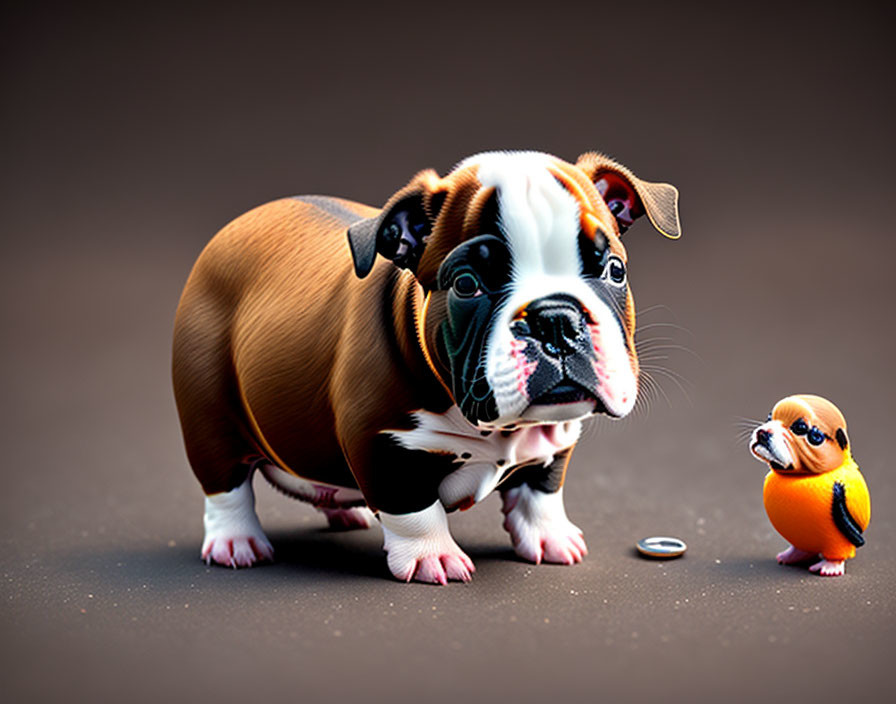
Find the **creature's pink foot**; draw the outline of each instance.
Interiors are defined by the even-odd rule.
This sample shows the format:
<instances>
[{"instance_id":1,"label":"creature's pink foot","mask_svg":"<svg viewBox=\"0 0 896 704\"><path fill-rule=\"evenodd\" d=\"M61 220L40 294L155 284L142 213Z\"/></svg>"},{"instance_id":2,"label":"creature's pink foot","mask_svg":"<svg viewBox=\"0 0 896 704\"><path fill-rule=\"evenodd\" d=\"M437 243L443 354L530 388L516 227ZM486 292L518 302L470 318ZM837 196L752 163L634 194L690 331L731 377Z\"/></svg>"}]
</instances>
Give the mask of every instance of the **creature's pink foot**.
<instances>
[{"instance_id":1,"label":"creature's pink foot","mask_svg":"<svg viewBox=\"0 0 896 704\"><path fill-rule=\"evenodd\" d=\"M791 546L786 550L781 552L776 555L777 563L784 565L790 565L799 564L818 557L818 553L807 552Z\"/></svg>"},{"instance_id":2,"label":"creature's pink foot","mask_svg":"<svg viewBox=\"0 0 896 704\"><path fill-rule=\"evenodd\" d=\"M330 529L344 531L359 529L367 529L371 527L375 520L374 514L366 507L351 507L353 508L341 509L320 508L320 510L326 515Z\"/></svg>"},{"instance_id":3,"label":"creature's pink foot","mask_svg":"<svg viewBox=\"0 0 896 704\"><path fill-rule=\"evenodd\" d=\"M845 572L845 560L833 561L824 559L809 567L810 571L817 573L823 576L831 577L836 576L842 576Z\"/></svg>"},{"instance_id":4,"label":"creature's pink foot","mask_svg":"<svg viewBox=\"0 0 896 704\"><path fill-rule=\"evenodd\" d=\"M201 556L209 565L212 561L218 564L235 568L240 567L249 567L258 561L273 561L273 548L265 538L239 536L227 539L215 538L208 540L202 549Z\"/></svg>"},{"instance_id":5,"label":"creature's pink foot","mask_svg":"<svg viewBox=\"0 0 896 704\"><path fill-rule=\"evenodd\" d=\"M516 553L521 557L537 564L544 562L571 565L582 561L588 550L581 530L568 520L562 501L562 492L548 493L537 491L524 485L502 493L505 518L504 527L510 534Z\"/></svg>"}]
</instances>

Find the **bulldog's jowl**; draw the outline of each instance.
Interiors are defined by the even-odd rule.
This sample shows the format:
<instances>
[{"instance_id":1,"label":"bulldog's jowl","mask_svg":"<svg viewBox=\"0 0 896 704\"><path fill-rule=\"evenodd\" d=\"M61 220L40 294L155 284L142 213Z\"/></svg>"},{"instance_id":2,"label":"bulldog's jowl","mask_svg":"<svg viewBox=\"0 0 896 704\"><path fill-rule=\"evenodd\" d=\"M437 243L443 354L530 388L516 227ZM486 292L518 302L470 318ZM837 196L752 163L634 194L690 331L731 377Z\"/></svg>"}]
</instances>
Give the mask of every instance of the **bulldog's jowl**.
<instances>
[{"instance_id":1,"label":"bulldog's jowl","mask_svg":"<svg viewBox=\"0 0 896 704\"><path fill-rule=\"evenodd\" d=\"M639 367L633 342L635 317L621 232L643 213L666 237L678 237L677 192L671 185L643 181L621 165L595 152L582 155L574 165L537 152L496 152L471 156L442 178L433 170L422 170L379 209L338 198L311 196L277 200L250 211L220 230L200 255L185 286L175 322L173 372L175 395L189 461L206 495L203 559L230 566L248 566L274 557L254 510L253 476L255 468L283 492L318 506L334 527L368 527L378 513L390 572L400 579L439 583L470 578L474 565L450 536L445 510L467 509L496 489L502 493L504 524L519 555L535 562L577 563L587 553L581 532L566 516L561 492L571 451L587 418L600 414L620 418L631 411L637 398Z\"/></svg>"}]
</instances>

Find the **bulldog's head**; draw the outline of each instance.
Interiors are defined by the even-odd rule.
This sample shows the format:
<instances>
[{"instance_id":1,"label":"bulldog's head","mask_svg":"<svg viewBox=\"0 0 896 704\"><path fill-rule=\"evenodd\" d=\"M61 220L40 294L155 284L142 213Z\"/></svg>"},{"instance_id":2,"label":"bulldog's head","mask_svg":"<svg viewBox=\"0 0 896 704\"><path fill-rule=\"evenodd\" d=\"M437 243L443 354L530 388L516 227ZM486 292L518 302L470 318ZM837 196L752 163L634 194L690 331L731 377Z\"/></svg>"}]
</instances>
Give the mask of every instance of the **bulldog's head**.
<instances>
[{"instance_id":1,"label":"bulldog's head","mask_svg":"<svg viewBox=\"0 0 896 704\"><path fill-rule=\"evenodd\" d=\"M522 422L557 422L599 413L621 418L632 410L638 393L638 360L634 344L635 312L627 275L627 256L619 236L645 212L656 229L671 239L680 236L676 190L672 185L641 181L623 166L595 152L582 155L574 165L545 154L530 152L483 153L465 160L443 179L431 170L423 171L388 201L379 216L355 224L347 231L358 277L368 275L378 253L414 274L427 297L419 327L426 357L469 422L487 427L501 427Z\"/></svg>"},{"instance_id":2,"label":"bulldog's head","mask_svg":"<svg viewBox=\"0 0 896 704\"><path fill-rule=\"evenodd\" d=\"M784 398L775 405L766 422L753 431L750 447L752 454L758 459L768 464L771 469L780 474L815 473L819 474L836 469L843 464L848 448L845 419L837 407L826 399L813 395L795 395Z\"/></svg>"}]
</instances>

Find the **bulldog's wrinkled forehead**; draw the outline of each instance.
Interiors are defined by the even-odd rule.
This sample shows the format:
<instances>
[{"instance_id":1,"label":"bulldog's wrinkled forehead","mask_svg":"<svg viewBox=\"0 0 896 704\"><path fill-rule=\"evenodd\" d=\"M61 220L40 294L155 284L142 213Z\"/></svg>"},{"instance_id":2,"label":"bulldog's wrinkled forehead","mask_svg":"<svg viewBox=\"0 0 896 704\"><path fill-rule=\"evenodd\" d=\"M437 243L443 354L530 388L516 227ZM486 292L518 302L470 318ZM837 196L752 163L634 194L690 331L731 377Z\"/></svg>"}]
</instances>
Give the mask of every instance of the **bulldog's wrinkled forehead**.
<instances>
[{"instance_id":1,"label":"bulldog's wrinkled forehead","mask_svg":"<svg viewBox=\"0 0 896 704\"><path fill-rule=\"evenodd\" d=\"M483 188L494 189L497 204L496 213L500 233L507 239L515 268L526 267L540 271L544 275L575 275L579 262L577 236L581 230L593 236L596 228L603 237L612 236L612 217L609 211L600 214L599 206L605 205L584 174L577 178L574 167L546 154L535 152L492 152L473 156L461 163L460 168L472 167ZM615 246L610 249L622 250L621 242L615 237Z\"/></svg>"},{"instance_id":2,"label":"bulldog's wrinkled forehead","mask_svg":"<svg viewBox=\"0 0 896 704\"><path fill-rule=\"evenodd\" d=\"M549 257L545 263L548 269L563 259L562 255L551 257L549 252L562 243L569 244L580 228L592 237L597 229L611 236L615 234L615 221L606 205L589 179L580 169L551 155L538 152L487 152L467 158L458 165L458 169L472 168L482 188L493 189L497 199L497 215L503 232L514 239L513 244L522 250L535 254L538 249ZM614 248L623 249L620 240L615 237Z\"/></svg>"}]
</instances>

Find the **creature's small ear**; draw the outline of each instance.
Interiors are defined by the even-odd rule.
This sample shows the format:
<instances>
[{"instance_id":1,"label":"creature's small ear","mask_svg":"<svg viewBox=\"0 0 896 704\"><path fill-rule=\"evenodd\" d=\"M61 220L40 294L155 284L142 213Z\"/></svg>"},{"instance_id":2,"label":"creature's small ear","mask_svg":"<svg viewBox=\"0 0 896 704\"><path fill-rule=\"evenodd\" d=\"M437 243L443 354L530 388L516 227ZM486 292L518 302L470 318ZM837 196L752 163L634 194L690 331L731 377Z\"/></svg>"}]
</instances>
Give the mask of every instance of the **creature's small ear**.
<instances>
[{"instance_id":1,"label":"creature's small ear","mask_svg":"<svg viewBox=\"0 0 896 704\"><path fill-rule=\"evenodd\" d=\"M848 439L846 433L843 428L838 428L835 434L835 438L839 445L841 450L846 449L848 443Z\"/></svg>"},{"instance_id":2,"label":"creature's small ear","mask_svg":"<svg viewBox=\"0 0 896 704\"><path fill-rule=\"evenodd\" d=\"M646 213L653 226L662 234L671 239L679 239L681 232L678 210L678 190L670 184L648 182L640 179L624 166L601 154L590 152L580 155L575 165L584 171L595 185L616 219L620 233L624 233L633 223L635 219Z\"/></svg>"},{"instance_id":3,"label":"creature's small ear","mask_svg":"<svg viewBox=\"0 0 896 704\"><path fill-rule=\"evenodd\" d=\"M424 250L434 222L442 205L446 191L440 188L441 181L435 171L425 170L416 175L409 184L391 197L379 215L352 224L346 231L357 277L363 278L372 270L377 252L400 267L415 271Z\"/></svg>"}]
</instances>

